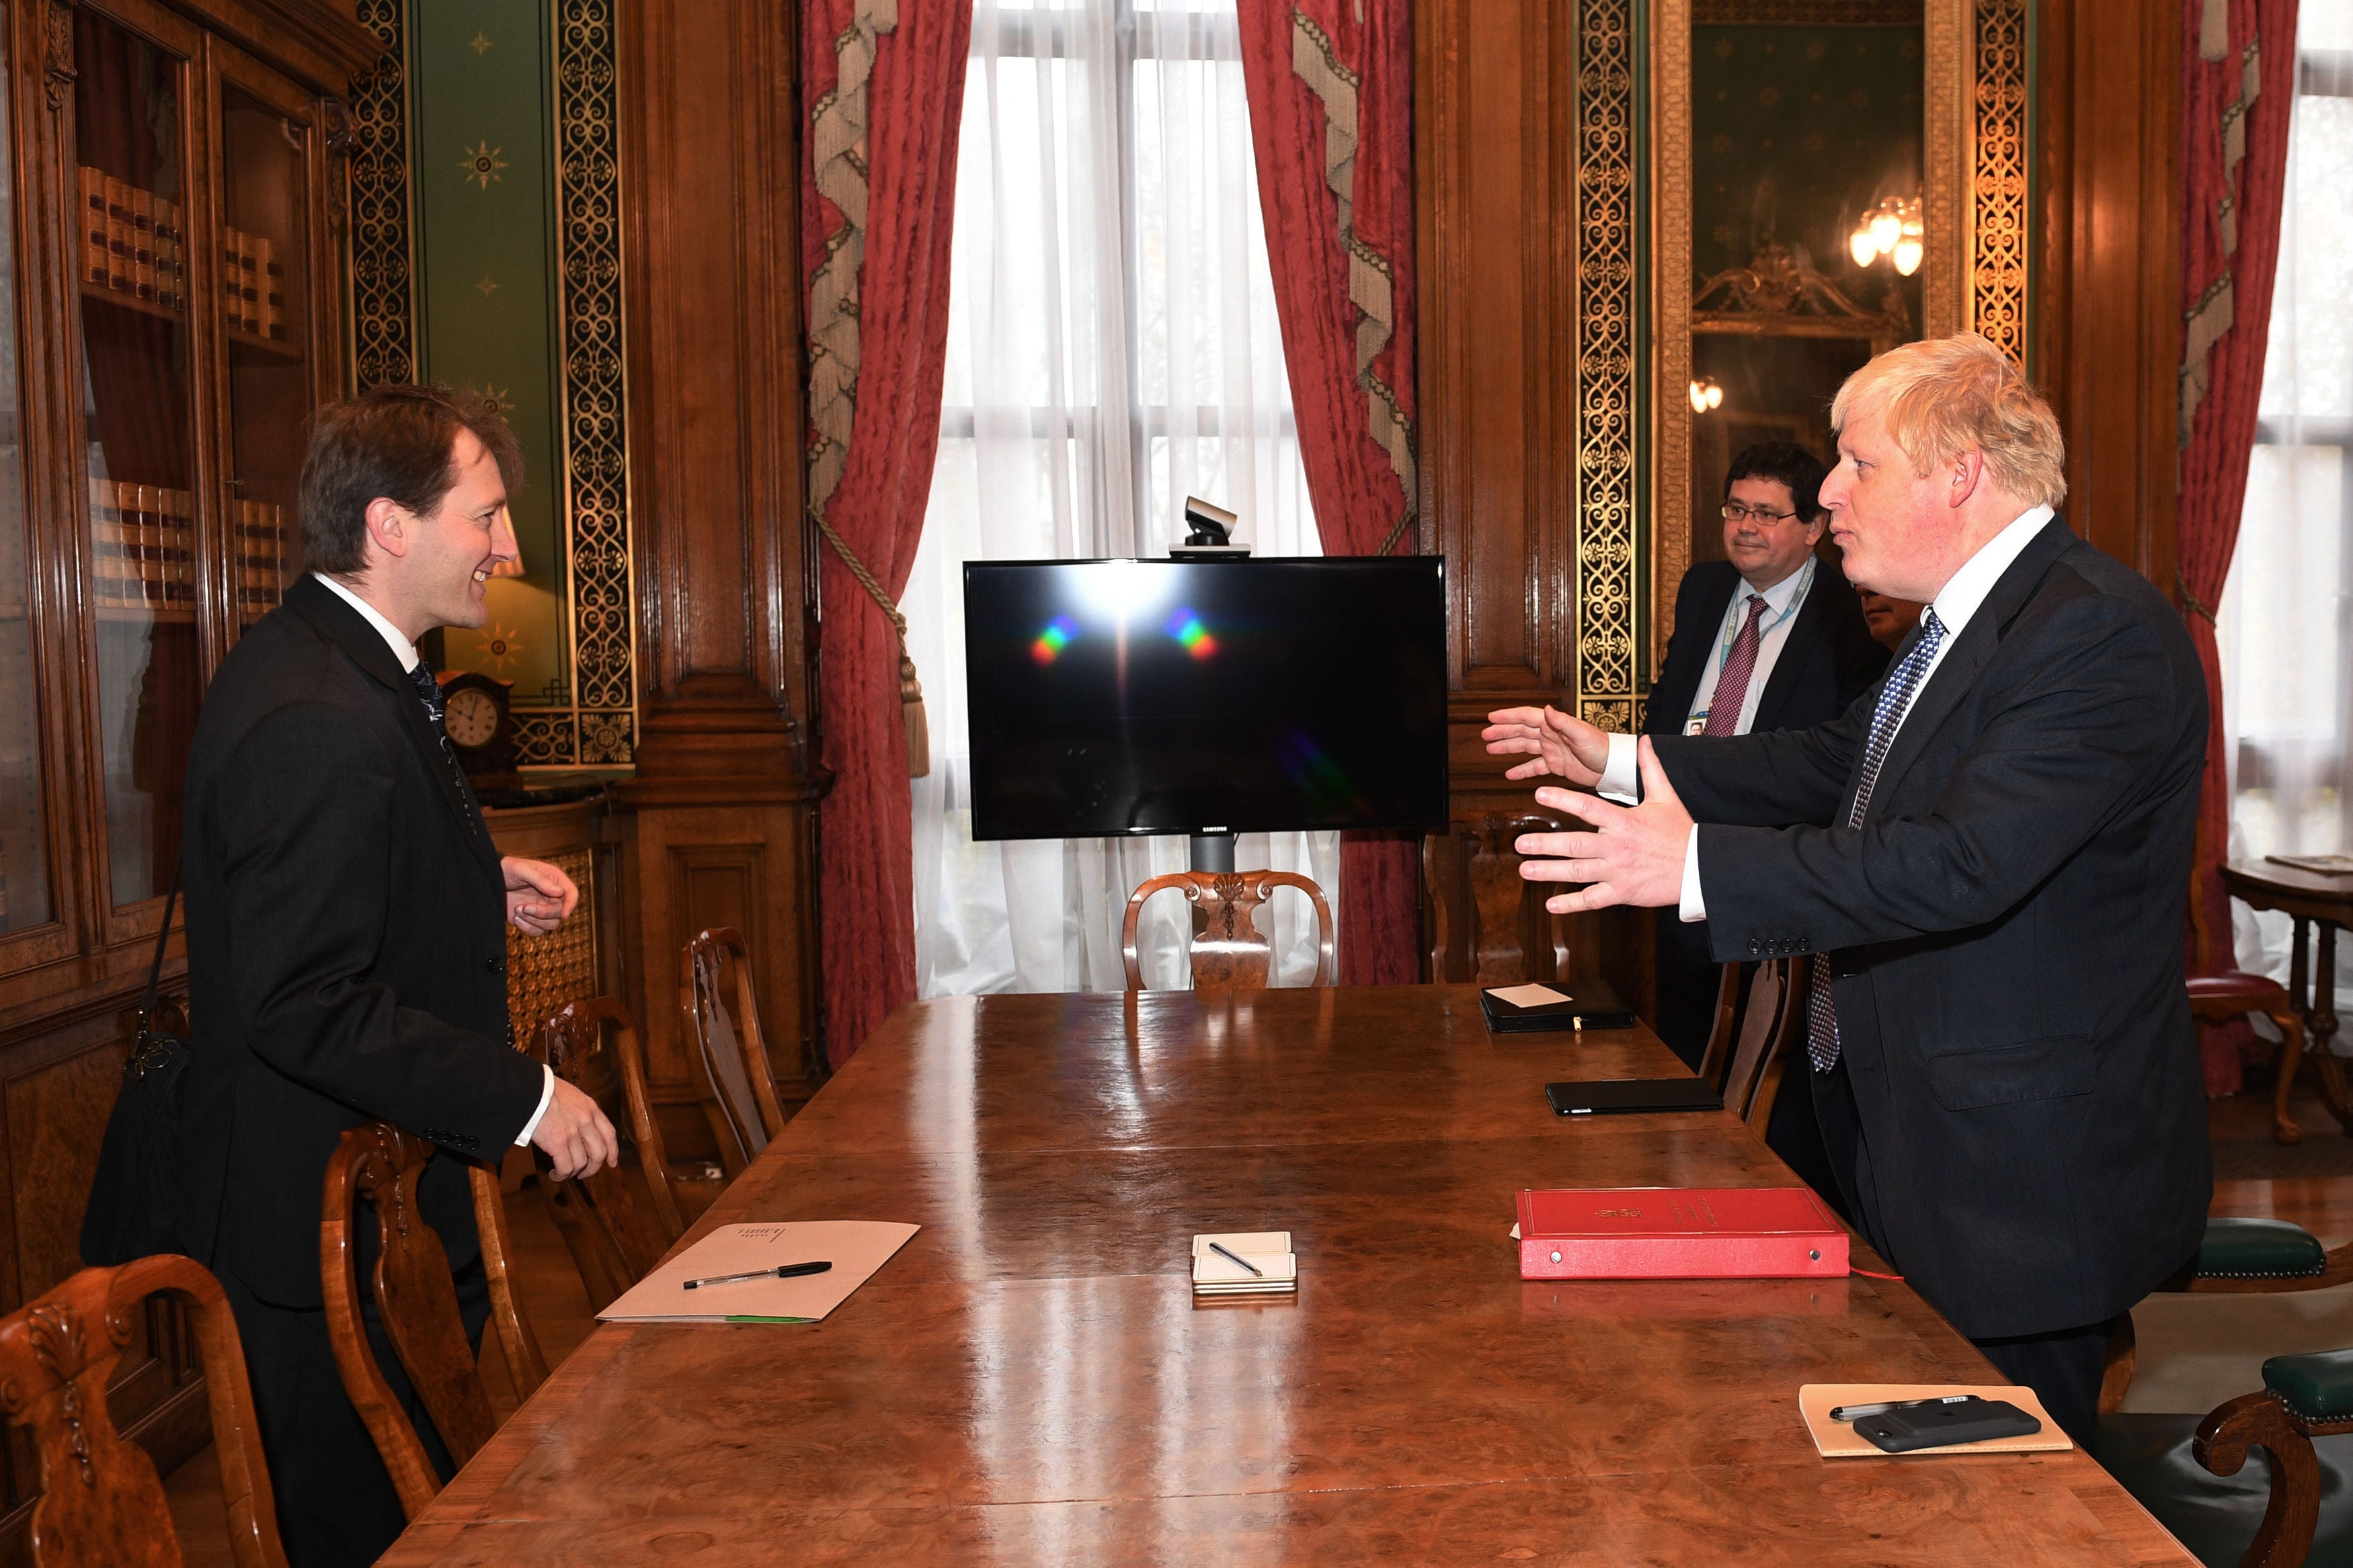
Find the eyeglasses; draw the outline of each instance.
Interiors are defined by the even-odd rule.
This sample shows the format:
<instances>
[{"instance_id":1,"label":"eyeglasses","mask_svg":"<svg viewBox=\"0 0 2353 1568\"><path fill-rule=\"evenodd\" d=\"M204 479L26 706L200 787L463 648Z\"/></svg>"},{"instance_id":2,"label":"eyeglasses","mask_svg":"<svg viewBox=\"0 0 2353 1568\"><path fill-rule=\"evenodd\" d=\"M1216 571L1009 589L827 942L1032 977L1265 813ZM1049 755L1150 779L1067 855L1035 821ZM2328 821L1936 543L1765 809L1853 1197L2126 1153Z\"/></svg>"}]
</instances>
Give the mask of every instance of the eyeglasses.
<instances>
[{"instance_id":1,"label":"eyeglasses","mask_svg":"<svg viewBox=\"0 0 2353 1568\"><path fill-rule=\"evenodd\" d=\"M1795 511L1778 512L1758 508L1749 508L1736 501L1727 501L1722 506L1721 514L1726 521L1738 521L1751 519L1763 525L1770 525L1788 521L1798 515Z\"/></svg>"}]
</instances>

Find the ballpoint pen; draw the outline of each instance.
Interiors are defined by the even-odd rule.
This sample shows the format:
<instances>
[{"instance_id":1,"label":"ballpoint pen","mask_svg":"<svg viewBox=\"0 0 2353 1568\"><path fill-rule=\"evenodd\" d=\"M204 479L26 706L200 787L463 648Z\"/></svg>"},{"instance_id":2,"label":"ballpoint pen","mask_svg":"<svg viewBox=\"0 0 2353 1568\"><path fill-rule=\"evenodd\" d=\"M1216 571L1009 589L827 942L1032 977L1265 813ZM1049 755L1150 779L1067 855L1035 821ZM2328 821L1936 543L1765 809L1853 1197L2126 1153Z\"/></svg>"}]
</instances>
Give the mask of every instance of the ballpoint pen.
<instances>
[{"instance_id":1,"label":"ballpoint pen","mask_svg":"<svg viewBox=\"0 0 2353 1568\"><path fill-rule=\"evenodd\" d=\"M1248 1270L1253 1275L1262 1279L1265 1278L1264 1271L1219 1243L1211 1240L1208 1244L1211 1249Z\"/></svg>"},{"instance_id":2,"label":"ballpoint pen","mask_svg":"<svg viewBox=\"0 0 2353 1568\"><path fill-rule=\"evenodd\" d=\"M831 1261L816 1261L781 1266L742 1273L685 1281L682 1288L691 1290L705 1286L771 1278L785 1279L810 1276L828 1271L832 1266Z\"/></svg>"},{"instance_id":3,"label":"ballpoint pen","mask_svg":"<svg viewBox=\"0 0 2353 1568\"><path fill-rule=\"evenodd\" d=\"M1830 1419L1836 1422L1850 1423L1856 1419L1903 1408L1910 1408L1926 1405L1957 1403L1974 1396L1963 1394L1909 1400L1871 1403L1833 1407L1829 1413Z\"/></svg>"}]
</instances>

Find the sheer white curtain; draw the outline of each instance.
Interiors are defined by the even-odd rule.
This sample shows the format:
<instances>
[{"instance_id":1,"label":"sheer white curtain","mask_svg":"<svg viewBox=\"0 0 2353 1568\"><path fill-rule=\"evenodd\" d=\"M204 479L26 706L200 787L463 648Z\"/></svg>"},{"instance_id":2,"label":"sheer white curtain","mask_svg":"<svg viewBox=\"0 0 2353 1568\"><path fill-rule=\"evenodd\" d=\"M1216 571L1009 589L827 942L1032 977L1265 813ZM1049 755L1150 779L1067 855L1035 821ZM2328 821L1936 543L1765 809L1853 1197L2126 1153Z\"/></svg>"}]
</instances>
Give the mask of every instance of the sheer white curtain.
<instances>
[{"instance_id":1,"label":"sheer white curtain","mask_svg":"<svg viewBox=\"0 0 2353 1568\"><path fill-rule=\"evenodd\" d=\"M1187 865L1182 838L973 842L960 567L965 560L1160 555L1181 536L1183 498L1194 493L1240 513L1239 539L1264 556L1321 553L1299 458L1259 204L1233 0L977 0L960 152L943 432L924 531L902 607L933 716L934 771L913 791L917 961L921 994L1123 989L1119 931L1127 895L1146 877ZM1302 871L1338 900L1337 835L1243 835L1236 865ZM1180 933L1188 906L1172 894L1148 907L1142 939L1149 985L1189 984ZM1316 931L1303 899L1280 892L1271 909L1280 984L1302 984L1313 973Z\"/></svg>"},{"instance_id":2,"label":"sheer white curtain","mask_svg":"<svg viewBox=\"0 0 2353 1568\"><path fill-rule=\"evenodd\" d=\"M2346 766L2353 724L2353 4L2304 5L2300 7L2298 94L2293 110L2283 228L2261 406L2241 531L2218 620L2232 783L2232 855L2353 853ZM2284 977L2288 967L2289 918L2233 905L2241 966ZM2339 942L2339 997L2353 986L2353 943Z\"/></svg>"}]
</instances>

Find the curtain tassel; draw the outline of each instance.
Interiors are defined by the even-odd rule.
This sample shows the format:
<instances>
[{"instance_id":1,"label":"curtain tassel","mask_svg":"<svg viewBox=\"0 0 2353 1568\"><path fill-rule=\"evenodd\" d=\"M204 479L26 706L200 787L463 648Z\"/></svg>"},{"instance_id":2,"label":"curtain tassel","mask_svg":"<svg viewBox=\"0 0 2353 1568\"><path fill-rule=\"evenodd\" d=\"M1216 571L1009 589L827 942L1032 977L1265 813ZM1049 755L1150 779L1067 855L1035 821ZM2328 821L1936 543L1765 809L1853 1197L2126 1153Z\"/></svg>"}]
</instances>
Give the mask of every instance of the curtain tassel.
<instances>
[{"instance_id":1,"label":"curtain tassel","mask_svg":"<svg viewBox=\"0 0 2353 1568\"><path fill-rule=\"evenodd\" d=\"M922 689L914 663L902 647L900 658L900 696L908 754L911 778L926 778L930 770L930 752L927 719Z\"/></svg>"}]
</instances>

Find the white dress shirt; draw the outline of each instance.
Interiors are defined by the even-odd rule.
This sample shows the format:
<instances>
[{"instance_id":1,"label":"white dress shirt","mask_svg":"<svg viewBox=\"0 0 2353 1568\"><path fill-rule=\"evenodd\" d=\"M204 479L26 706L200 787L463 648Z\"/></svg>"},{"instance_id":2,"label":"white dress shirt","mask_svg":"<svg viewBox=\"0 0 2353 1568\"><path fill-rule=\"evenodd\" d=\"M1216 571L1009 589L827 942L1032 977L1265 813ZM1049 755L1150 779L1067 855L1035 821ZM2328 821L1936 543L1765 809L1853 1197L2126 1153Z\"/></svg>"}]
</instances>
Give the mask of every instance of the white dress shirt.
<instances>
[{"instance_id":1,"label":"white dress shirt","mask_svg":"<svg viewBox=\"0 0 2353 1568\"><path fill-rule=\"evenodd\" d=\"M2004 573L2053 517L2053 508L2040 504L2022 514L1989 541L1957 571L1931 605L1946 634L1894 723L1896 733L1968 623ZM1639 762L1635 737L1615 734L1609 736L1609 755L1597 793L1630 805L1639 799ZM1698 828L1695 824L1686 842L1679 906L1680 918L1687 923L1706 919L1697 860Z\"/></svg>"},{"instance_id":2,"label":"white dress shirt","mask_svg":"<svg viewBox=\"0 0 2353 1568\"><path fill-rule=\"evenodd\" d=\"M1757 590L1742 577L1720 624L1713 657L1706 663L1689 712L1689 720L1704 720L1709 713L1723 669L1749 612L1748 598L1761 595L1767 607L1760 622L1757 651L1733 733L1745 735L1750 731L1763 694L1782 648L1788 641L1796 615L1803 605L1818 569L1818 559L1810 554L1797 570L1767 590ZM1694 732L1687 724L1685 733Z\"/></svg>"},{"instance_id":3,"label":"white dress shirt","mask_svg":"<svg viewBox=\"0 0 2353 1568\"><path fill-rule=\"evenodd\" d=\"M405 673L414 670L421 657L413 643L374 606L332 577L315 572L312 576L354 608L385 641ZM543 1062L543 1086L540 1103L513 1142L520 1148L527 1145L552 1101L554 1080L552 1068Z\"/></svg>"}]
</instances>

